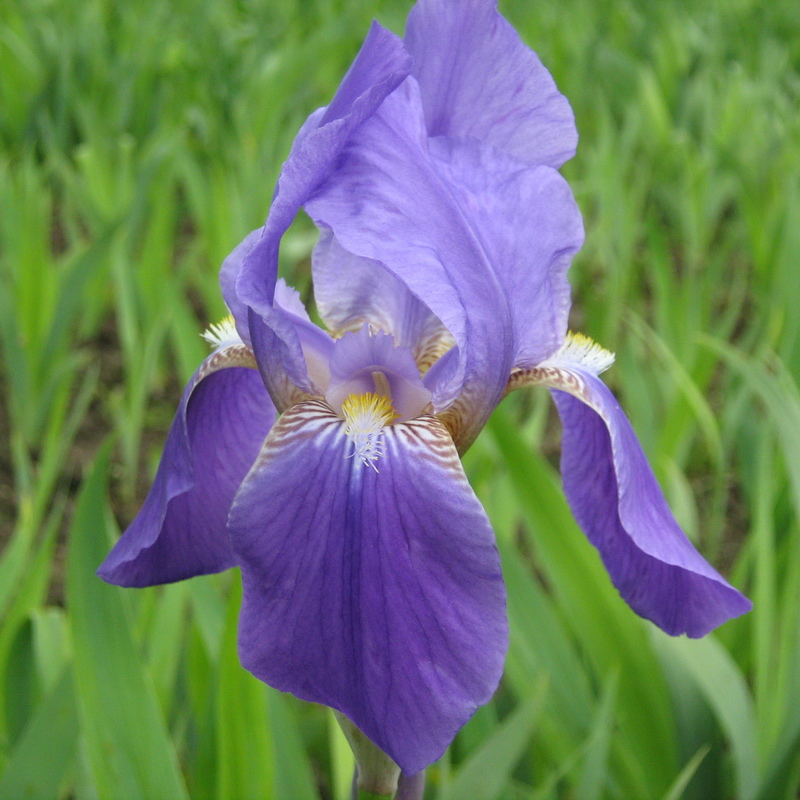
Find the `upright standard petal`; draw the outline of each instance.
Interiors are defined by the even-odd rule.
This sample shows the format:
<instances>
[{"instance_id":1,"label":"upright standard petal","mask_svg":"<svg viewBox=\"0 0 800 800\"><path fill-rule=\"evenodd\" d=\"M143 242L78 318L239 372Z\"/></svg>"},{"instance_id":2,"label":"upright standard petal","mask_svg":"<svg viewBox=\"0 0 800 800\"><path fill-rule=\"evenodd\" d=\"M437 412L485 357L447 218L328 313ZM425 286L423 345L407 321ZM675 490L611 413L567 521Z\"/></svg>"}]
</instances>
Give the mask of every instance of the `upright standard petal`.
<instances>
[{"instance_id":1,"label":"upright standard petal","mask_svg":"<svg viewBox=\"0 0 800 800\"><path fill-rule=\"evenodd\" d=\"M555 359L531 372L527 381L550 386L563 424L561 469L565 493L578 523L597 548L616 588L632 609L672 635L686 634L697 639L731 618L748 612L753 604L725 581L699 554L674 519L630 423L608 388L592 371L572 363L559 364Z\"/></svg>"},{"instance_id":2,"label":"upright standard petal","mask_svg":"<svg viewBox=\"0 0 800 800\"><path fill-rule=\"evenodd\" d=\"M413 74L420 84L429 135L477 139L504 151L530 165L547 165L557 168L574 156L578 138L571 107L536 54L523 43L514 29L498 12L496 0L419 0L409 15L404 43L414 60Z\"/></svg>"},{"instance_id":3,"label":"upright standard petal","mask_svg":"<svg viewBox=\"0 0 800 800\"><path fill-rule=\"evenodd\" d=\"M476 143L441 139L431 142L430 149L438 172L448 184L458 188L454 195L483 249L508 301L514 342L513 363L514 368L526 368L539 363L558 349L566 335L571 291L566 275L573 258L583 244L584 233L581 215L568 184L558 172L546 166L532 168Z\"/></svg>"},{"instance_id":4,"label":"upright standard petal","mask_svg":"<svg viewBox=\"0 0 800 800\"><path fill-rule=\"evenodd\" d=\"M226 530L226 518L235 493L254 461L267 434L275 420L275 410L256 370L252 353L243 345L234 345L215 352L204 361L187 386L170 431L155 480L140 512L118 541L99 569L97 574L111 584L140 587L171 582L198 575L222 571L237 563Z\"/></svg>"},{"instance_id":5,"label":"upright standard petal","mask_svg":"<svg viewBox=\"0 0 800 800\"><path fill-rule=\"evenodd\" d=\"M328 108L314 113L299 134L282 169L265 226L244 255L234 283L237 302L251 309L248 324L258 362L279 364L281 371L300 389L311 393L312 387L302 354L302 348L292 321L273 305L280 241L306 199L331 170L342 149L355 129L374 112L386 96L403 80L410 70L410 59L398 37L374 23L357 57ZM267 326L269 334L257 335L252 329L254 325ZM267 374L267 385L271 392L273 382Z\"/></svg>"},{"instance_id":6,"label":"upright standard petal","mask_svg":"<svg viewBox=\"0 0 800 800\"><path fill-rule=\"evenodd\" d=\"M470 406L459 415L466 426L456 433L458 449L463 450L479 431L500 398L513 366L533 363L556 350L564 334L569 300L566 270L583 237L581 219L566 182L550 167L530 167L495 149L473 141L428 141L416 82L409 78L356 133L339 161L336 174L305 206L317 223L329 227L346 251L381 264L421 300L452 334L458 346L459 369L444 371L448 380L433 388L435 409L442 412L457 400Z\"/></svg>"},{"instance_id":7,"label":"upright standard petal","mask_svg":"<svg viewBox=\"0 0 800 800\"><path fill-rule=\"evenodd\" d=\"M239 634L240 656L245 667L272 686L341 711L410 775L437 759L476 708L490 698L500 678L507 641L504 588L494 538L488 519L466 480L448 431L432 416L386 427L376 471L352 456L343 422L323 402L311 401L293 407L280 418L235 499L229 518L230 535L242 566L244 597Z\"/></svg>"}]
</instances>

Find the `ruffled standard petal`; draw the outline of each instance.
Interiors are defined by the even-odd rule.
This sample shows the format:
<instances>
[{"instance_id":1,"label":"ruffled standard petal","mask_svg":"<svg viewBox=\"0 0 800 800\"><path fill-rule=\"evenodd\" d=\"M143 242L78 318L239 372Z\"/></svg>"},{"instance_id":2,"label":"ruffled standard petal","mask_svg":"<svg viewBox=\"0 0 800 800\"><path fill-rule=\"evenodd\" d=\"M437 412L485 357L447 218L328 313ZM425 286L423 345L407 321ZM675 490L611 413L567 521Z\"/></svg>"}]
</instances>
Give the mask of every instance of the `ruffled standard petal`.
<instances>
[{"instance_id":1,"label":"ruffled standard petal","mask_svg":"<svg viewBox=\"0 0 800 800\"><path fill-rule=\"evenodd\" d=\"M451 186L458 187L455 197L482 247L508 301L514 342L513 368L527 368L539 363L559 348L567 330L571 291L567 274L573 258L583 244L584 234L582 218L569 186L559 173L546 166L531 168L477 143L442 139L432 142L430 147L437 171Z\"/></svg>"},{"instance_id":2,"label":"ruffled standard petal","mask_svg":"<svg viewBox=\"0 0 800 800\"><path fill-rule=\"evenodd\" d=\"M594 373L573 364L561 365L552 362L533 371L534 382L550 386L563 424L561 468L565 492L576 520L598 550L616 588L632 609L670 634L700 638L729 619L747 612L753 605L718 574L697 551L675 521L629 421L604 383Z\"/></svg>"},{"instance_id":3,"label":"ruffled standard petal","mask_svg":"<svg viewBox=\"0 0 800 800\"><path fill-rule=\"evenodd\" d=\"M501 150L530 165L547 165L557 168L574 155L578 137L571 108L567 100L557 89L552 77L533 51L522 42L513 27L498 13L496 0L419 0L409 15L404 43L415 61L412 74L420 84L429 135L476 139Z\"/></svg>"},{"instance_id":4,"label":"ruffled standard petal","mask_svg":"<svg viewBox=\"0 0 800 800\"><path fill-rule=\"evenodd\" d=\"M171 582L202 574L218 572L235 565L236 561L226 530L226 518L235 493L254 461L265 438L275 420L276 413L257 371L252 354L244 345L236 345L216 351L204 361L187 386L170 431L155 480L140 512L118 541L99 569L97 574L111 584L140 587Z\"/></svg>"},{"instance_id":5,"label":"ruffled standard petal","mask_svg":"<svg viewBox=\"0 0 800 800\"><path fill-rule=\"evenodd\" d=\"M451 428L460 451L467 448L499 400L513 366L533 364L556 350L565 333L569 296L566 274L571 258L583 241L582 221L567 184L549 167L529 167L499 151L474 141L428 140L416 82L410 77L355 134L339 161L336 173L305 206L317 223L329 227L346 251L380 264L420 299L451 333L458 347L459 368L445 370L447 381L432 387L437 414L458 401L459 429Z\"/></svg>"},{"instance_id":6,"label":"ruffled standard petal","mask_svg":"<svg viewBox=\"0 0 800 800\"><path fill-rule=\"evenodd\" d=\"M240 657L245 667L273 687L340 710L407 773L416 773L439 756L480 703L488 702L500 679L507 642L504 589L494 537L485 513L469 486L447 431L431 416L385 428L376 472L352 456L343 423L324 403L312 401L294 407L280 418L236 497L229 518L229 531L242 567L244 595L239 634Z\"/></svg>"},{"instance_id":7,"label":"ruffled standard petal","mask_svg":"<svg viewBox=\"0 0 800 800\"><path fill-rule=\"evenodd\" d=\"M338 156L353 132L380 104L410 71L410 58L398 37L374 23L357 57L328 107L313 114L298 136L282 169L266 223L245 253L235 278L236 301L249 308L248 324L255 352L270 391L274 398L273 384L282 382L284 376L306 393L313 391L295 326L285 313L273 306L280 241L306 199L332 169ZM270 370L276 365L280 367L280 375L273 381ZM254 326L266 327L270 331L259 335L253 330Z\"/></svg>"}]
</instances>

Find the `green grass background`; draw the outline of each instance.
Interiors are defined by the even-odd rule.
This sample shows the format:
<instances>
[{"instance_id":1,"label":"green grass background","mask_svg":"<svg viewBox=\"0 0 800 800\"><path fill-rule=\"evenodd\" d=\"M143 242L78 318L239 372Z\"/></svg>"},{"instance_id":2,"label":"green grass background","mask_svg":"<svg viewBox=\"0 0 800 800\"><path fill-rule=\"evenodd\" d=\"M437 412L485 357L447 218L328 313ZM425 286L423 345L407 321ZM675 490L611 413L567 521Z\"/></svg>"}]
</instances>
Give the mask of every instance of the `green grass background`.
<instances>
[{"instance_id":1,"label":"green grass background","mask_svg":"<svg viewBox=\"0 0 800 800\"><path fill-rule=\"evenodd\" d=\"M331 96L374 16L400 33L410 2L367 0L5 0L0 6L0 329L3 407L0 427L0 798L347 800L353 763L328 711L267 689L240 668L234 648L240 577L235 572L151 590L118 590L94 578L94 569L136 511L151 480L181 388L207 350L198 332L224 314L215 274L225 254L265 217L276 176L300 122ZM494 701L477 713L442 760L428 770L427 799L790 800L800 788L800 186L800 8L795 1L504 0L500 7L544 60L573 104L581 137L578 155L565 169L585 216L588 241L572 267L573 325L618 353L608 378L629 414L680 522L707 557L755 601L755 610L703 640L670 639L633 615L619 599L565 505L557 474L558 425L544 389L507 399L466 458L467 470L496 527L507 579L512 636L505 677ZM284 241L281 270L309 298L312 229L301 221Z\"/></svg>"}]
</instances>

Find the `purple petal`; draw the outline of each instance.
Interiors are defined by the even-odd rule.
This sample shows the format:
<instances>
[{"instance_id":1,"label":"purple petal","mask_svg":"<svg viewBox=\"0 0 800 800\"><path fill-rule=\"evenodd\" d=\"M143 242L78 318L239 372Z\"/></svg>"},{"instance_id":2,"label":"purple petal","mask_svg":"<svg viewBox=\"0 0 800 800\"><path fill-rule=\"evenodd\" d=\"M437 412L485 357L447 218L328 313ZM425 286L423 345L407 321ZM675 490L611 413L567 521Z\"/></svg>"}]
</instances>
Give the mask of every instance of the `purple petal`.
<instances>
[{"instance_id":1,"label":"purple petal","mask_svg":"<svg viewBox=\"0 0 800 800\"><path fill-rule=\"evenodd\" d=\"M299 401L324 394L330 377L328 364L334 345L333 339L324 331L312 323L300 319L276 306L272 312L270 325L262 324L263 320L253 310L249 309L249 324L254 351L261 354L258 358L258 369L272 401L280 413ZM278 323L284 327L282 336L277 332Z\"/></svg>"},{"instance_id":2,"label":"purple petal","mask_svg":"<svg viewBox=\"0 0 800 800\"><path fill-rule=\"evenodd\" d=\"M273 301L274 306L279 307L302 322L311 323L308 312L303 303L299 292L293 287L287 284L283 278L279 278L275 287L275 293Z\"/></svg>"},{"instance_id":3,"label":"purple petal","mask_svg":"<svg viewBox=\"0 0 800 800\"><path fill-rule=\"evenodd\" d=\"M275 410L257 371L237 364L248 363L254 366L252 354L240 345L214 352L200 367L187 386L171 428L155 480L140 512L118 541L97 572L107 582L123 586L146 586L171 582L201 574L218 572L235 565L236 561L226 530L226 518L236 490L255 459L264 440L275 419Z\"/></svg>"},{"instance_id":4,"label":"purple petal","mask_svg":"<svg viewBox=\"0 0 800 800\"><path fill-rule=\"evenodd\" d=\"M320 316L332 331L357 330L365 323L392 335L397 345L411 350L415 360L421 369L426 369L444 352L452 346L453 340L438 318L397 278L391 274L378 262L356 256L343 248L329 229L323 228L313 254L314 292Z\"/></svg>"},{"instance_id":5,"label":"purple petal","mask_svg":"<svg viewBox=\"0 0 800 800\"><path fill-rule=\"evenodd\" d=\"M351 456L343 423L325 404L313 401L293 407L281 417L235 499L229 519L231 537L242 565L244 596L238 641L243 665L271 686L340 710L407 773L414 774L438 758L479 704L487 702L499 682L507 640L505 593L493 533L483 509L468 484L448 433L435 418L427 417L383 429L384 455L377 461L378 473Z\"/></svg>"},{"instance_id":6,"label":"purple petal","mask_svg":"<svg viewBox=\"0 0 800 800\"><path fill-rule=\"evenodd\" d=\"M586 370L572 366L553 370L554 379L547 383L572 392L552 391L564 427L561 466L565 492L576 519L599 552L616 588L632 609L673 636L684 633L694 638L703 636L732 617L748 612L753 605L714 570L691 544L672 515L633 430L615 398L601 380Z\"/></svg>"},{"instance_id":7,"label":"purple petal","mask_svg":"<svg viewBox=\"0 0 800 800\"><path fill-rule=\"evenodd\" d=\"M582 243L582 223L569 188L560 176L548 167L529 167L496 150L476 142L434 141L429 150L416 83L410 78L387 99L375 115L360 128L340 160L335 179L326 184L305 207L316 221L331 228L343 247L355 255L377 261L407 286L451 332L459 348L460 369L447 371L453 378L434 390L434 405L439 412L462 394L470 399L470 437L481 428L502 394L513 366L534 364L557 349L565 333L569 289L565 274L572 255Z\"/></svg>"},{"instance_id":8,"label":"purple petal","mask_svg":"<svg viewBox=\"0 0 800 800\"><path fill-rule=\"evenodd\" d=\"M420 416L425 409L430 410L431 392L425 388L420 379L419 372L410 350L396 346L393 337L381 332L371 333L366 325L359 332L346 332L337 342L330 363L331 382L325 397L328 404L335 410L340 410L348 395L368 393L387 394L394 409L399 415L398 422ZM383 377L376 379L377 374Z\"/></svg>"},{"instance_id":9,"label":"purple petal","mask_svg":"<svg viewBox=\"0 0 800 800\"><path fill-rule=\"evenodd\" d=\"M569 186L559 173L548 167L526 167L494 150L476 144L439 140L431 143L439 174L451 185L458 187L465 216L484 250L508 303L515 344L513 366L525 368L539 363L561 346L566 333L570 303L570 290L567 273L573 257L583 244L584 234L581 216Z\"/></svg>"},{"instance_id":10,"label":"purple petal","mask_svg":"<svg viewBox=\"0 0 800 800\"><path fill-rule=\"evenodd\" d=\"M578 138L570 105L534 52L523 43L511 25L498 13L496 0L420 0L409 14L405 43L414 60L413 74L420 84L429 135L476 139L498 148L531 165L545 164L557 168L574 155Z\"/></svg>"},{"instance_id":11,"label":"purple petal","mask_svg":"<svg viewBox=\"0 0 800 800\"><path fill-rule=\"evenodd\" d=\"M247 344L251 344L248 321L247 309L238 296L235 290L235 283L246 257L260 237L261 229L257 229L249 233L224 260L220 270L219 279L222 296L235 321L237 330L243 341Z\"/></svg>"},{"instance_id":12,"label":"purple petal","mask_svg":"<svg viewBox=\"0 0 800 800\"><path fill-rule=\"evenodd\" d=\"M413 775L409 775L405 773L401 773L398 784L398 789L394 800L423 800L426 778L425 772L422 771Z\"/></svg>"},{"instance_id":13,"label":"purple petal","mask_svg":"<svg viewBox=\"0 0 800 800\"><path fill-rule=\"evenodd\" d=\"M262 324L251 309L248 313L256 318L253 327L253 346L263 355L257 364L265 385L276 408L282 411L308 396L319 396L324 394L330 381L329 363L335 343L329 334L311 321L297 291L280 278L276 283L272 316L273 322L278 320L292 332L293 342L291 347L275 333L273 327ZM293 346L299 346L299 357L294 357Z\"/></svg>"},{"instance_id":14,"label":"purple petal","mask_svg":"<svg viewBox=\"0 0 800 800\"><path fill-rule=\"evenodd\" d=\"M328 332L312 322L300 298L299 294L294 288L287 285L283 279L279 279L276 285L274 304L276 310L294 326L302 351L304 366L315 390L319 393L324 393L330 380L329 362L333 353L334 341ZM291 377L299 387L301 377L296 371ZM267 371L268 376L274 374Z\"/></svg>"},{"instance_id":15,"label":"purple petal","mask_svg":"<svg viewBox=\"0 0 800 800\"><path fill-rule=\"evenodd\" d=\"M277 357L284 373L303 390L312 391L296 330L286 315L272 308L277 271L280 240L308 196L331 170L342 149L355 129L374 112L383 100L404 78L410 70L410 59L398 37L374 23L362 48L327 110L315 112L301 131L281 172L266 224L245 255L235 281L235 292L239 302L256 312L248 321L255 351L263 373L275 362L274 346L278 341ZM256 336L252 327L260 324L269 328L272 335ZM265 347L273 351L270 356Z\"/></svg>"}]
</instances>

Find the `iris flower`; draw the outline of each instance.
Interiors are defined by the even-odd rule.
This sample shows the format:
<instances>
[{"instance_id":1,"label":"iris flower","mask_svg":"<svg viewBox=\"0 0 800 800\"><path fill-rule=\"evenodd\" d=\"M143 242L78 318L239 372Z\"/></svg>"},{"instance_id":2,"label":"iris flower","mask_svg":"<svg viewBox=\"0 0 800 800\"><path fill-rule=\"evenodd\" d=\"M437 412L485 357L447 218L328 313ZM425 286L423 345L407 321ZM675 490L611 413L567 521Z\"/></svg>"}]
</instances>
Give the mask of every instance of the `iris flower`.
<instances>
[{"instance_id":1,"label":"iris flower","mask_svg":"<svg viewBox=\"0 0 800 800\"><path fill-rule=\"evenodd\" d=\"M571 298L566 272L583 239L582 221L569 187L556 169L574 154L578 137L570 107L539 60L496 9L495 0L420 0L409 15L404 41L375 23L330 105L313 113L299 132L280 175L266 225L248 236L223 263L220 286L232 317L205 334L214 347L185 390L152 488L142 509L98 571L106 581L125 586L148 586L240 566L244 583L238 649L244 667L273 687L337 709L410 775L439 757L479 704L489 701L501 676L508 635L502 567L489 521L459 461L505 394L533 383L550 387L563 424L561 473L569 504L622 596L636 612L672 635L699 637L751 605L702 558L675 522L624 412L599 377L614 356L566 327ZM297 294L277 278L278 244L302 205L321 231L312 259L316 306L330 333L311 322Z\"/></svg>"}]
</instances>

